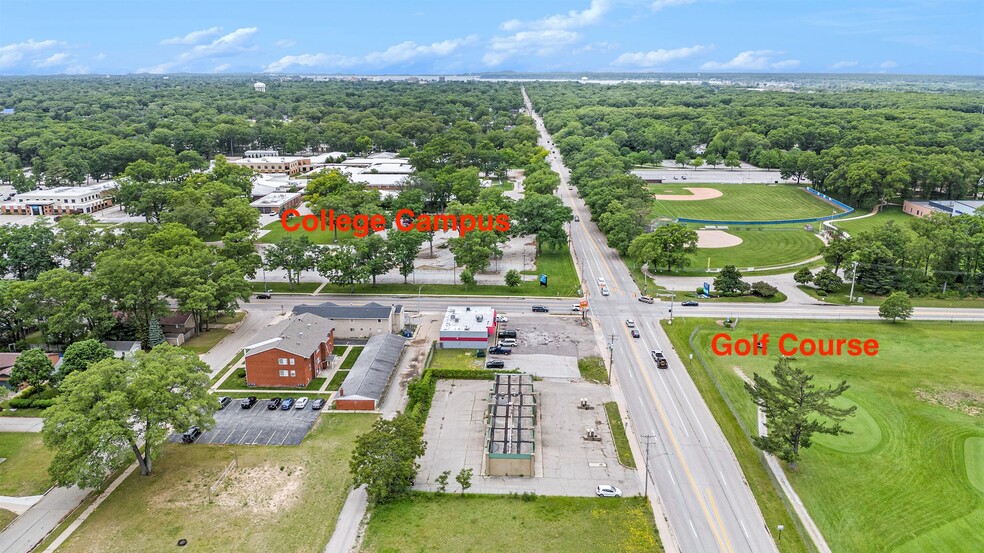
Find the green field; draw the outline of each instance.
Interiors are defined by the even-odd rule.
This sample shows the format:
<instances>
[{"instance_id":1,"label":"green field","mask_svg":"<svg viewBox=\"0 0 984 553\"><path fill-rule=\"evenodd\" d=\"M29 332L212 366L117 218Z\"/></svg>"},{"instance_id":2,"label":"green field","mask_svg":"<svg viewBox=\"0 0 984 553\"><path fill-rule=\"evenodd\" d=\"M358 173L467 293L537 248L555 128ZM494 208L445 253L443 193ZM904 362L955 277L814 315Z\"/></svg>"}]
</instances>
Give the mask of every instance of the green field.
<instances>
[{"instance_id":1,"label":"green field","mask_svg":"<svg viewBox=\"0 0 984 553\"><path fill-rule=\"evenodd\" d=\"M807 260L818 255L819 251L823 244L813 233L798 229L782 228L760 227L731 227L728 232L743 239L741 244L726 248L700 248L694 258L691 270L706 270L710 258L710 268L720 268L726 265L734 265L741 270L751 267L764 267L794 263Z\"/></svg>"},{"instance_id":2,"label":"green field","mask_svg":"<svg viewBox=\"0 0 984 553\"><path fill-rule=\"evenodd\" d=\"M964 298L956 297L945 298L925 297L912 297L911 302L914 307L970 308L984 308L984 298L978 297L968 297ZM816 289L807 285L798 285L797 287L818 300L837 304L846 305L850 304L850 282L841 285L840 289L825 296L819 296ZM874 295L855 289L854 294L855 301L858 297L864 298L862 304L853 303L859 305L880 306L887 297Z\"/></svg>"},{"instance_id":3,"label":"green field","mask_svg":"<svg viewBox=\"0 0 984 553\"><path fill-rule=\"evenodd\" d=\"M903 228L911 236L915 235L910 226L912 221L916 220L916 217L907 214L903 212L901 207L897 206L887 206L874 216L866 217L862 219L839 221L834 222L836 227L845 231L854 236L862 232L868 231L884 224L889 221L894 221L898 227Z\"/></svg>"},{"instance_id":4,"label":"green field","mask_svg":"<svg viewBox=\"0 0 984 553\"><path fill-rule=\"evenodd\" d=\"M431 359L431 362L428 368L441 369L484 369L484 359L476 357L475 353L477 348L473 349L436 349Z\"/></svg>"},{"instance_id":5,"label":"green field","mask_svg":"<svg viewBox=\"0 0 984 553\"><path fill-rule=\"evenodd\" d=\"M845 378L852 386L841 401L841 405L858 405L858 415L847 420L844 426L855 434L836 437L819 436L812 448L805 450L798 471L786 472L834 551L905 551L974 552L984 550L984 491L981 486L984 431L984 374L980 370L980 359L984 358L984 324L785 321L742 320L734 336L747 337L754 333L770 333L774 338L787 332L814 339L847 337L876 338L881 347L877 357L796 358L793 363L816 375L817 384L828 385ZM717 358L710 351L710 337L723 329L709 320L677 319L669 331L678 352L689 352L685 339L698 323L703 327L694 340L716 378L748 428L754 428L755 410L735 372L768 374L776 357ZM747 438L726 432L741 461ZM710 405L715 389L701 388ZM764 486L749 478L753 488ZM703 372L699 365L692 374Z\"/></svg>"},{"instance_id":6,"label":"green field","mask_svg":"<svg viewBox=\"0 0 984 553\"><path fill-rule=\"evenodd\" d=\"M41 435L37 433L0 433L0 458L7 458L0 465L0 496L27 496L43 494L51 485L51 480L47 472L47 468L55 453L45 448L42 443Z\"/></svg>"},{"instance_id":7,"label":"green field","mask_svg":"<svg viewBox=\"0 0 984 553\"><path fill-rule=\"evenodd\" d=\"M300 228L293 232L288 232L283 226L279 218L278 219L264 226L262 230L270 231L262 236L259 240L259 243L272 244L289 235L296 236L307 236L312 243L321 245L335 243L335 231L326 231L316 230L312 232L308 232ZM339 242L354 240L354 235L353 231L341 232L340 230L337 234ZM290 218L287 223L291 225L301 223L296 218Z\"/></svg>"},{"instance_id":8,"label":"green field","mask_svg":"<svg viewBox=\"0 0 984 553\"><path fill-rule=\"evenodd\" d=\"M653 217L668 217L724 221L765 221L830 217L835 208L838 214L844 212L794 185L688 183L684 184L658 184L648 187L653 194L691 194L684 188L710 188L721 191L723 195L717 198L702 200L653 200Z\"/></svg>"},{"instance_id":9,"label":"green field","mask_svg":"<svg viewBox=\"0 0 984 553\"><path fill-rule=\"evenodd\" d=\"M339 370L350 370L358 359L364 348L364 346L351 346L348 351L347 355L344 359L339 367Z\"/></svg>"},{"instance_id":10,"label":"green field","mask_svg":"<svg viewBox=\"0 0 984 553\"><path fill-rule=\"evenodd\" d=\"M639 498L621 498L539 497L529 501L513 496L413 494L405 498L375 508L369 521L361 551L365 553L416 552L440 551L445 553L506 551L518 553L535 552L636 552L657 553L663 551L654 525L652 512L647 502ZM453 480L449 489L456 489Z\"/></svg>"},{"instance_id":11,"label":"green field","mask_svg":"<svg viewBox=\"0 0 984 553\"><path fill-rule=\"evenodd\" d=\"M323 551L351 485L347 465L355 437L368 430L375 416L362 414L334 415L325 413L299 447L254 446L166 445L151 477L143 477L134 471L58 550L63 552L104 551L155 552L177 550L176 540L188 539L188 549L194 551ZM221 484L208 491L234 458L238 463Z\"/></svg>"}]
</instances>

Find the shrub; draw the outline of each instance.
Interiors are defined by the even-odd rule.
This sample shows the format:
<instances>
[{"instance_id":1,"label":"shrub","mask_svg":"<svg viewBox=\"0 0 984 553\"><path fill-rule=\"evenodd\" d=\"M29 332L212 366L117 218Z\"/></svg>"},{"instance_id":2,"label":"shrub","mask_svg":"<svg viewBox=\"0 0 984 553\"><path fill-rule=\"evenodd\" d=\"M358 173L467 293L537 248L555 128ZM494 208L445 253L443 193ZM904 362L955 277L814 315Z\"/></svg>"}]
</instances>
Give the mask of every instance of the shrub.
<instances>
[{"instance_id":1,"label":"shrub","mask_svg":"<svg viewBox=\"0 0 984 553\"><path fill-rule=\"evenodd\" d=\"M755 294L765 298L770 298L775 296L778 291L778 289L770 284L763 281L759 281L751 284L751 291Z\"/></svg>"}]
</instances>

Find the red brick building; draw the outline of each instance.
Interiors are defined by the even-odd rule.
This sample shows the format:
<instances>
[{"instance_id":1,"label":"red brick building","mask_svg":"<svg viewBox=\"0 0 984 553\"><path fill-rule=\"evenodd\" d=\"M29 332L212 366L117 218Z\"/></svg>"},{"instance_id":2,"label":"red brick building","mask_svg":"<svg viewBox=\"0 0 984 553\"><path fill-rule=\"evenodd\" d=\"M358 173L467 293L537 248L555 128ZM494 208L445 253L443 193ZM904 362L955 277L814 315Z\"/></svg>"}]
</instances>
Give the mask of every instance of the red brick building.
<instances>
[{"instance_id":1,"label":"red brick building","mask_svg":"<svg viewBox=\"0 0 984 553\"><path fill-rule=\"evenodd\" d=\"M333 350L334 342L334 321L308 313L300 315L294 315L285 320L264 329L257 334L252 343L244 348L246 363L246 380L248 386L277 387L305 387L323 370L328 368L328 360Z\"/></svg>"}]
</instances>

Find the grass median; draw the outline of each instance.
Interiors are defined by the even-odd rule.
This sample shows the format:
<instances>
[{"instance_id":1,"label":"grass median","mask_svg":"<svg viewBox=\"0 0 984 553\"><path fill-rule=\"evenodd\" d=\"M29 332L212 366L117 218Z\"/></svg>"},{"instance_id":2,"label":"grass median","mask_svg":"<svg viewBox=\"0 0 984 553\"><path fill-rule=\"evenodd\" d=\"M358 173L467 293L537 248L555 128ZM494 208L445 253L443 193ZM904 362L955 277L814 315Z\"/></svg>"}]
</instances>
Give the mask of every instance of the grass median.
<instances>
[{"instance_id":1,"label":"grass median","mask_svg":"<svg viewBox=\"0 0 984 553\"><path fill-rule=\"evenodd\" d=\"M616 402L606 402L604 406L612 431L613 437L620 463L629 468L636 468L628 439L618 406Z\"/></svg>"},{"instance_id":2,"label":"grass median","mask_svg":"<svg viewBox=\"0 0 984 553\"><path fill-rule=\"evenodd\" d=\"M589 356L578 359L578 367L582 378L589 381L598 382L604 384L609 384L609 376L603 360L600 356Z\"/></svg>"}]
</instances>

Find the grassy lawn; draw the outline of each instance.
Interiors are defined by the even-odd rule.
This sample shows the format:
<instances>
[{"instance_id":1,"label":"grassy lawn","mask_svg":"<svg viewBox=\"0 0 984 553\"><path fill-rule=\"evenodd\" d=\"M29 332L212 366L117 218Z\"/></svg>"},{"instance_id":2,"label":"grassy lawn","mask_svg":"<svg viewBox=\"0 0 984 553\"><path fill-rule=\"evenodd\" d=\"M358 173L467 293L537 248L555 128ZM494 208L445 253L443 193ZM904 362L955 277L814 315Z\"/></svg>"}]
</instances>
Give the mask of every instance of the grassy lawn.
<instances>
[{"instance_id":1,"label":"grassy lawn","mask_svg":"<svg viewBox=\"0 0 984 553\"><path fill-rule=\"evenodd\" d=\"M984 308L984 298L975 297L959 298L912 297L911 301L914 307L964 308ZM850 298L850 282L841 285L840 290L823 297L817 295L817 290L811 286L799 285L797 287L818 300L848 306ZM860 295L864 300L862 305L879 306L887 297L874 295L855 289L855 301Z\"/></svg>"},{"instance_id":2,"label":"grassy lawn","mask_svg":"<svg viewBox=\"0 0 984 553\"><path fill-rule=\"evenodd\" d=\"M328 385L326 389L329 391L338 391L341 385L345 379L348 375L350 371L346 371L338 370L332 378Z\"/></svg>"},{"instance_id":3,"label":"grassy lawn","mask_svg":"<svg viewBox=\"0 0 984 553\"><path fill-rule=\"evenodd\" d=\"M0 413L0 417L42 417L44 410L42 409L29 408L12 410L7 407L5 402L4 405L4 410Z\"/></svg>"},{"instance_id":4,"label":"grassy lawn","mask_svg":"<svg viewBox=\"0 0 984 553\"><path fill-rule=\"evenodd\" d=\"M232 324L237 323L243 320L246 314L246 311L236 311L234 315L230 316L224 315L217 317L213 324Z\"/></svg>"},{"instance_id":5,"label":"grassy lawn","mask_svg":"<svg viewBox=\"0 0 984 553\"><path fill-rule=\"evenodd\" d=\"M901 206L888 206L875 215L861 219L842 221L835 221L835 226L838 228L848 232L851 236L855 236L860 233L871 230L884 224L889 221L895 221L898 227L903 228L910 236L916 236L909 224L917 218L903 212Z\"/></svg>"},{"instance_id":6,"label":"grassy lawn","mask_svg":"<svg viewBox=\"0 0 984 553\"><path fill-rule=\"evenodd\" d=\"M413 494L401 500L375 508L369 521L362 549L364 553L440 551L446 553L488 551L530 552L561 551L623 552L628 551L663 552L648 503L639 498L621 498L537 497L529 502L511 496Z\"/></svg>"},{"instance_id":7,"label":"grassy lawn","mask_svg":"<svg viewBox=\"0 0 984 553\"><path fill-rule=\"evenodd\" d=\"M244 368L238 369L223 382L222 387L215 391L221 395L223 391L232 390L268 390L272 391L289 390L293 392L302 391L315 391L319 390L326 380L326 378L314 378L305 388L288 388L266 387L248 387L246 380L246 372Z\"/></svg>"},{"instance_id":8,"label":"grassy lawn","mask_svg":"<svg viewBox=\"0 0 984 553\"><path fill-rule=\"evenodd\" d=\"M292 289L287 282L258 282L250 282L251 289L255 292L261 292L266 290L270 290L274 293L295 294L309 294L318 289L321 283L316 283L304 282L295 284Z\"/></svg>"},{"instance_id":9,"label":"grassy lawn","mask_svg":"<svg viewBox=\"0 0 984 553\"><path fill-rule=\"evenodd\" d=\"M335 232L316 230L312 232L307 232L303 228L299 228L294 232L288 232L282 225L280 218L264 226L262 229L270 231L259 239L259 243L272 244L289 235L300 236L307 236L312 243L317 244L332 244L335 240ZM339 242L354 240L354 231L343 232L337 232ZM301 223L297 218L290 218L287 223L292 225Z\"/></svg>"},{"instance_id":10,"label":"grassy lawn","mask_svg":"<svg viewBox=\"0 0 984 553\"><path fill-rule=\"evenodd\" d=\"M587 380L606 384L610 383L608 373L602 358L598 356L591 356L578 359L578 366L581 377Z\"/></svg>"},{"instance_id":11,"label":"grassy lawn","mask_svg":"<svg viewBox=\"0 0 984 553\"><path fill-rule=\"evenodd\" d=\"M736 297L721 297L699 298L694 290L670 290L660 287L654 291L650 288L650 293L655 297L659 297L662 301L667 302L671 301L671 295L675 294L674 308L681 302L693 299L701 303L780 303L787 300L787 296L778 290L774 296L767 298L755 295L748 295ZM743 274L743 280L754 282L754 273L747 277ZM688 309L681 306L680 309Z\"/></svg>"},{"instance_id":12,"label":"grassy lawn","mask_svg":"<svg viewBox=\"0 0 984 553\"><path fill-rule=\"evenodd\" d=\"M0 530L4 529L8 525L18 516L14 512L4 509L0 509Z\"/></svg>"},{"instance_id":13,"label":"grassy lawn","mask_svg":"<svg viewBox=\"0 0 984 553\"><path fill-rule=\"evenodd\" d=\"M928 322L893 324L882 322L759 321L745 319L734 335L745 337L769 332L774 338L788 332L815 339L853 337L878 339L880 349L877 357L797 357L793 363L814 374L819 385L831 385L844 378L851 386L839 403L858 406L858 414L843 423L852 435L815 438L813 447L804 451L798 472L786 472L834 551L923 551L970 552L984 550L984 489L979 489L984 435L980 414L984 408L984 376L979 365L984 353L980 340L984 325ZM712 335L722 329L705 320L695 340L725 392L747 426L755 417L754 409L734 371L735 366L747 375L769 372L776 356L736 358L714 357L709 350ZM696 322L679 320L670 331L678 351L687 352L686 337ZM737 451L748 439L725 431ZM709 403L717 403L716 390L701 388ZM729 412L715 413L729 419Z\"/></svg>"},{"instance_id":14,"label":"grassy lawn","mask_svg":"<svg viewBox=\"0 0 984 553\"><path fill-rule=\"evenodd\" d=\"M458 284L429 284L421 285L392 283L378 284L374 287L370 284L356 285L353 293L351 286L326 285L319 293L330 294L344 293L367 294L392 294L415 295L419 293L430 295L478 295L561 297L576 297L580 286L569 250L554 252L546 250L537 258L536 271L528 271L523 274L548 274L548 287L541 287L538 281L523 281L518 287L509 287L505 285L482 285L466 286ZM504 272L502 278L504 282Z\"/></svg>"},{"instance_id":15,"label":"grassy lawn","mask_svg":"<svg viewBox=\"0 0 984 553\"><path fill-rule=\"evenodd\" d=\"M221 370L212 378L212 385L222 378L223 374L224 375L243 358L244 352L240 350L235 357Z\"/></svg>"},{"instance_id":16,"label":"grassy lawn","mask_svg":"<svg viewBox=\"0 0 984 553\"><path fill-rule=\"evenodd\" d=\"M206 353L219 342L232 332L223 328L212 328L212 329L201 333L184 342L181 347L185 348L200 354Z\"/></svg>"},{"instance_id":17,"label":"grassy lawn","mask_svg":"<svg viewBox=\"0 0 984 553\"><path fill-rule=\"evenodd\" d=\"M428 368L441 369L484 369L484 358L476 358L476 349L437 349L432 357L431 362Z\"/></svg>"},{"instance_id":18,"label":"grassy lawn","mask_svg":"<svg viewBox=\"0 0 984 553\"><path fill-rule=\"evenodd\" d=\"M347 356L339 367L339 370L347 370L351 369L354 365L358 358L361 354L364 348L363 346L351 346Z\"/></svg>"},{"instance_id":19,"label":"grassy lawn","mask_svg":"<svg viewBox=\"0 0 984 553\"><path fill-rule=\"evenodd\" d=\"M620 463L625 466L631 468L637 468L634 460L624 426L617 403L613 401L604 403L605 410L612 430L613 437Z\"/></svg>"},{"instance_id":20,"label":"grassy lawn","mask_svg":"<svg viewBox=\"0 0 984 553\"><path fill-rule=\"evenodd\" d=\"M721 191L723 195L717 198L701 200L653 200L653 217L664 216L723 221L765 221L830 217L835 208L830 204L810 194L796 185L738 184L718 184L686 183L682 184L656 184L649 187L651 193L662 195L670 194L691 195L685 188L709 188ZM837 207L837 213L844 212Z\"/></svg>"},{"instance_id":21,"label":"grassy lawn","mask_svg":"<svg viewBox=\"0 0 984 553\"><path fill-rule=\"evenodd\" d=\"M507 180L503 180L496 184L492 185L488 188L500 190L504 192L511 191L513 190L515 185L513 181Z\"/></svg>"},{"instance_id":22,"label":"grassy lawn","mask_svg":"<svg viewBox=\"0 0 984 553\"><path fill-rule=\"evenodd\" d=\"M189 547L196 551L322 551L329 539L349 488L348 460L356 436L368 430L375 416L361 414L340 416L324 414L299 447L252 446L222 446L167 444L150 477L142 477L136 471L104 502L59 550L66 552L119 550L123 543L127 551L170 551L179 538L187 538ZM234 457L239 464L213 492L210 502L208 490Z\"/></svg>"},{"instance_id":23,"label":"grassy lawn","mask_svg":"<svg viewBox=\"0 0 984 553\"><path fill-rule=\"evenodd\" d=\"M54 455L53 451L46 449L43 445L40 433L0 433L0 458L7 458L4 462L0 463L0 495L15 496L26 496L42 494L52 485L46 469Z\"/></svg>"},{"instance_id":24,"label":"grassy lawn","mask_svg":"<svg viewBox=\"0 0 984 553\"><path fill-rule=\"evenodd\" d=\"M743 271L751 267L766 267L801 262L816 256L823 244L812 232L791 228L776 229L763 227L731 227L728 232L742 239L742 244L725 248L700 248L692 258L692 264L687 271L705 273L710 258L710 268L720 268L730 264ZM670 274L681 274L677 271Z\"/></svg>"}]
</instances>

